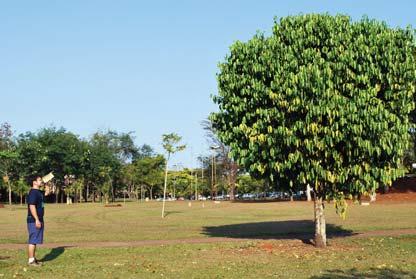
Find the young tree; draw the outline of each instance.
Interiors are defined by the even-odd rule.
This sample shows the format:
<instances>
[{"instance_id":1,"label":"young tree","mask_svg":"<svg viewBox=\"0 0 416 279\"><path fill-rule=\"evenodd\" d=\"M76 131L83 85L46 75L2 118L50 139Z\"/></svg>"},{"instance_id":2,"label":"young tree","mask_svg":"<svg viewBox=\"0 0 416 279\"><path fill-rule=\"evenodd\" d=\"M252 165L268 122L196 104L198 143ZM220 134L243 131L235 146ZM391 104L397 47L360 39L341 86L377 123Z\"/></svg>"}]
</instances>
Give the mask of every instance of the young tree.
<instances>
[{"instance_id":1,"label":"young tree","mask_svg":"<svg viewBox=\"0 0 416 279\"><path fill-rule=\"evenodd\" d=\"M180 145L182 138L178 135L174 133L169 133L171 134L164 134L162 137L162 144L164 149L165 149L167 156L165 170L164 188L163 195L163 197L162 218L166 217L164 213L165 209L166 191L167 185L168 167L168 163L171 156L176 153L182 151L186 148L186 145Z\"/></svg>"},{"instance_id":2,"label":"young tree","mask_svg":"<svg viewBox=\"0 0 416 279\"><path fill-rule=\"evenodd\" d=\"M413 30L391 29L384 23L366 19L353 23L348 16L336 16L312 14L287 17L275 22L272 35L268 37L258 34L246 43L237 42L231 46L231 52L220 66L220 72L218 76L219 94L213 98L219 107L219 112L213 114L211 118L221 141L230 146L232 156L252 174L277 181L281 178L289 180L285 187L305 186L309 183L314 189L315 233L315 245L321 247L326 246L326 234L324 212L324 199L335 199L340 210L344 212L343 199L349 195L358 196L373 192L380 185L391 185L391 181L404 174L399 162L409 142L409 114L414 107L413 101L416 77L415 40Z\"/></svg>"},{"instance_id":3,"label":"young tree","mask_svg":"<svg viewBox=\"0 0 416 279\"><path fill-rule=\"evenodd\" d=\"M13 166L15 163L17 158L17 154L16 150L15 145L12 138L13 134L11 128L11 126L7 123L3 123L0 127L0 175L5 185L7 186L8 190L9 205L13 204L12 203L12 189L11 174Z\"/></svg>"},{"instance_id":4,"label":"young tree","mask_svg":"<svg viewBox=\"0 0 416 279\"><path fill-rule=\"evenodd\" d=\"M31 187L32 186L29 186L25 180L26 179L20 178L19 180L14 183L13 184L13 192L15 192L20 198L20 205L24 204L23 203L23 196L28 193Z\"/></svg>"}]
</instances>

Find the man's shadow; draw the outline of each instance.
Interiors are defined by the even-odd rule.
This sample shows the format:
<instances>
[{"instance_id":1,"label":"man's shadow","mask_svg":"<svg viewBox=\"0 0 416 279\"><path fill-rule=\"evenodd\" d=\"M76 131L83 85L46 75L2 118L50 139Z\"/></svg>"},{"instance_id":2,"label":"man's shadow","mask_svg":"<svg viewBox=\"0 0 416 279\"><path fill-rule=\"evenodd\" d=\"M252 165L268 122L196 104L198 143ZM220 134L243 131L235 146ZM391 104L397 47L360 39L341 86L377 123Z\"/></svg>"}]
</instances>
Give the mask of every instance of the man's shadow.
<instances>
[{"instance_id":1,"label":"man's shadow","mask_svg":"<svg viewBox=\"0 0 416 279\"><path fill-rule=\"evenodd\" d=\"M220 237L239 238L268 240L289 239L298 239L303 241L304 243L311 244L311 241L314 237L314 222L311 220L291 220L287 221L262 222L250 223L245 223L205 227L203 229L203 234L212 237ZM354 235L353 231L344 229L340 226L332 224L327 224L326 226L327 238L344 237Z\"/></svg>"},{"instance_id":2,"label":"man's shadow","mask_svg":"<svg viewBox=\"0 0 416 279\"><path fill-rule=\"evenodd\" d=\"M49 253L45 255L42 259L40 259L41 262L45 262L54 260L60 256L60 255L64 253L65 249L65 248L69 248L71 246L64 246L60 247L52 248Z\"/></svg>"}]
</instances>

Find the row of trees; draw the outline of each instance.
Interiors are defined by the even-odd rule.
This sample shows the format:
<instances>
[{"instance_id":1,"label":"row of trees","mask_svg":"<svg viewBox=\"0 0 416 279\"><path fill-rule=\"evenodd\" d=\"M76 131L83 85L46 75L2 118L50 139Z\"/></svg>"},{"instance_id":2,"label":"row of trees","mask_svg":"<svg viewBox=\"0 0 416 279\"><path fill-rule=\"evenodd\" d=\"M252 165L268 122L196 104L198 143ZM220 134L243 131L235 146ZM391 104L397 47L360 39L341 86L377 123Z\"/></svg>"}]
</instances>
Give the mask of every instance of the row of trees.
<instances>
[{"instance_id":1,"label":"row of trees","mask_svg":"<svg viewBox=\"0 0 416 279\"><path fill-rule=\"evenodd\" d=\"M57 192L52 199L56 202L63 202L66 197L72 197L76 200L104 200L114 199L116 195L126 191L130 194L136 193L139 186L143 188L140 194L152 197L152 190L161 180L163 167L165 160L163 156L155 153L149 145L138 147L134 144L134 139L131 133L118 133L114 131L96 132L88 139L82 139L76 135L62 128L58 129L53 127L40 130L36 133L30 132L14 137L10 125L6 123L0 126L0 163L1 179L0 186L7 189L9 202L13 199L13 194L20 196L21 202L29 186L28 178L37 174L45 174L53 170L55 178L53 182ZM4 200L4 189L1 196ZM131 177L140 177L135 180Z\"/></svg>"},{"instance_id":2,"label":"row of trees","mask_svg":"<svg viewBox=\"0 0 416 279\"><path fill-rule=\"evenodd\" d=\"M66 202L70 197L74 202L85 201L108 201L113 200L118 196L126 196L132 200L151 199L162 196L163 190L166 161L165 156L158 154L148 145L136 146L132 133L118 133L114 131L96 132L89 139L84 139L62 128L58 129L54 127L41 129L37 132L28 132L17 136L13 136L12 127L4 122L0 127L0 200L17 201L23 203L30 184L29 178L33 175L42 175L53 171L55 177L52 186L56 188L55 195L49 198L51 202ZM239 170L234 162L228 156L229 149L217 139L211 128L210 121L204 121L203 126L207 131L207 136L210 143L219 146L210 156L200 156L199 161L202 167L194 169L173 169L169 171L167 178L167 196L174 197L196 198L201 195L206 196L215 196L219 193L229 193L233 198L235 189L239 186L237 175ZM258 183L251 187L247 182L247 177L242 177L243 181L238 192L251 192L259 190Z\"/></svg>"}]
</instances>

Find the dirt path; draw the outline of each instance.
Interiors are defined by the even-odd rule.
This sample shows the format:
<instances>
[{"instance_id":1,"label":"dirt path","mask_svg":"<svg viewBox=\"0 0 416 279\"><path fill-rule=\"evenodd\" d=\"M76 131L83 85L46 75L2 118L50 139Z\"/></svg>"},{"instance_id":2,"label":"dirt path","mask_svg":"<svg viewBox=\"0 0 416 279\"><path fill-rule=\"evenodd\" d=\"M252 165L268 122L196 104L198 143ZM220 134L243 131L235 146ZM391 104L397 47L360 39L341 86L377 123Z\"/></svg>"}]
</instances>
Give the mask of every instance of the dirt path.
<instances>
[{"instance_id":1,"label":"dirt path","mask_svg":"<svg viewBox=\"0 0 416 279\"><path fill-rule=\"evenodd\" d=\"M236 242L253 241L264 240L264 238L241 238L219 237L214 237L210 238L196 238L184 239L162 240L144 240L120 242L109 241L105 242L79 242L73 243L69 242L55 243L48 243L41 245L41 247L48 248L57 248L61 247L70 248L100 248L123 247L159 246L162 245L187 244L213 243L232 242ZM384 236L388 237L393 236L411 235L416 234L416 229L401 229L397 230L383 230L364 232L352 233L354 234L346 236L344 235L330 235L329 238L353 237L354 238L380 236ZM289 236L284 236L268 237L267 240L279 239L282 240L310 240L310 235L300 234L293 234ZM27 249L27 244L0 244L0 249Z\"/></svg>"}]
</instances>

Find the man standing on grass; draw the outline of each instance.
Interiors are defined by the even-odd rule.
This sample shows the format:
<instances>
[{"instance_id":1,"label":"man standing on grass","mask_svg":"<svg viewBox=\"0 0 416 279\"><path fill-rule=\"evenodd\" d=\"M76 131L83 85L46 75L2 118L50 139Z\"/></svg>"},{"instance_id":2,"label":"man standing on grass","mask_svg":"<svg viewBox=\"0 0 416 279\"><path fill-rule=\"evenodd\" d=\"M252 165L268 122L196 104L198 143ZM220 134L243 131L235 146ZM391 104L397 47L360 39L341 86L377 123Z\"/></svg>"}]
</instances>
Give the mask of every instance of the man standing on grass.
<instances>
[{"instance_id":1,"label":"man standing on grass","mask_svg":"<svg viewBox=\"0 0 416 279\"><path fill-rule=\"evenodd\" d=\"M39 266L42 264L35 259L36 248L36 244L43 244L44 224L44 195L40 188L42 184L42 180L41 176L35 176L31 179L32 187L27 198L28 209L27 224L29 237L28 244L28 258L29 256L28 264L31 266ZM45 195L48 195L49 190Z\"/></svg>"}]
</instances>

